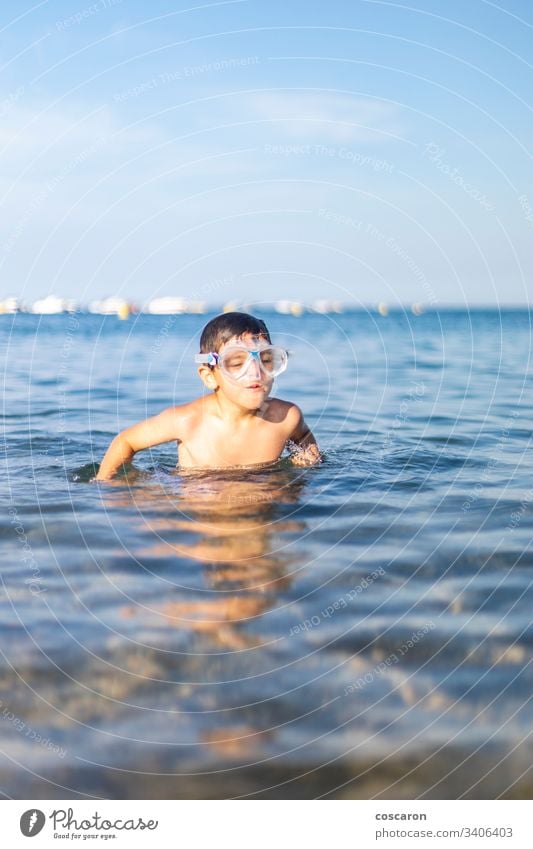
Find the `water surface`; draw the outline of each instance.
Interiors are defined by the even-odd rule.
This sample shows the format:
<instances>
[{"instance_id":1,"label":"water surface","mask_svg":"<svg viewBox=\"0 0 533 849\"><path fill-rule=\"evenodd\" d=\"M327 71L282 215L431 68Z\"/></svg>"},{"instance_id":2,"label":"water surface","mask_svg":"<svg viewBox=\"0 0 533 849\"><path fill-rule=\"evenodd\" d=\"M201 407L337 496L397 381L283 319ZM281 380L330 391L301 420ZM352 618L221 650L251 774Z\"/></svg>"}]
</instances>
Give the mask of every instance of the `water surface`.
<instances>
[{"instance_id":1,"label":"water surface","mask_svg":"<svg viewBox=\"0 0 533 849\"><path fill-rule=\"evenodd\" d=\"M0 786L5 795L18 798L222 798L490 798L531 796L531 591L533 507L531 324L529 312L456 311L421 315L265 316L276 341L293 351L288 371L276 382L275 395L299 403L326 456L323 466L302 470L283 459L271 469L179 475L174 445L140 453L129 473L106 485L89 482L114 433L142 418L202 394L192 361L205 317L133 317L128 321L92 316L1 316L0 343L4 361L4 450L0 616Z\"/></svg>"}]
</instances>

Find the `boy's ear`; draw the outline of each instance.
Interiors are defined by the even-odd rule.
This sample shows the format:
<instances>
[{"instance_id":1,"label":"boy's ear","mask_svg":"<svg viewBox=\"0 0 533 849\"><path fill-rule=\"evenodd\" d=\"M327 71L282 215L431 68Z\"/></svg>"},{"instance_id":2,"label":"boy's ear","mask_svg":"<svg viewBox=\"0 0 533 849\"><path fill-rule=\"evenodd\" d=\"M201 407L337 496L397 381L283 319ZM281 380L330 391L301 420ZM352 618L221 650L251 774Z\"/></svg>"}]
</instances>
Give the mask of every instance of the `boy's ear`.
<instances>
[{"instance_id":1,"label":"boy's ear","mask_svg":"<svg viewBox=\"0 0 533 849\"><path fill-rule=\"evenodd\" d=\"M205 365L201 365L198 369L198 373L200 378L206 387L212 390L217 389L218 385L216 378L213 371L209 366Z\"/></svg>"}]
</instances>

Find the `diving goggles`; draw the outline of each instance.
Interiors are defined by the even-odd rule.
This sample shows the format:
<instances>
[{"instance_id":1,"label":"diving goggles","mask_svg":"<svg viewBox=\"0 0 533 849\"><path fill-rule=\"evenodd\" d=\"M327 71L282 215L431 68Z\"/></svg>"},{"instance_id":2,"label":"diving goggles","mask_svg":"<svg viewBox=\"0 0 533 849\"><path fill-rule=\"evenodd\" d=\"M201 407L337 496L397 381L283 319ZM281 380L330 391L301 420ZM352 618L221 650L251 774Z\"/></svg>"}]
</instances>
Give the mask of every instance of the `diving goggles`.
<instances>
[{"instance_id":1,"label":"diving goggles","mask_svg":"<svg viewBox=\"0 0 533 849\"><path fill-rule=\"evenodd\" d=\"M288 361L288 352L283 348L276 346L268 346L252 350L244 346L228 346L222 353L213 352L197 354L194 362L214 367L218 366L225 375L234 380L238 380L246 374L252 361L256 360L264 374L269 378L274 378L280 374L286 369Z\"/></svg>"}]
</instances>

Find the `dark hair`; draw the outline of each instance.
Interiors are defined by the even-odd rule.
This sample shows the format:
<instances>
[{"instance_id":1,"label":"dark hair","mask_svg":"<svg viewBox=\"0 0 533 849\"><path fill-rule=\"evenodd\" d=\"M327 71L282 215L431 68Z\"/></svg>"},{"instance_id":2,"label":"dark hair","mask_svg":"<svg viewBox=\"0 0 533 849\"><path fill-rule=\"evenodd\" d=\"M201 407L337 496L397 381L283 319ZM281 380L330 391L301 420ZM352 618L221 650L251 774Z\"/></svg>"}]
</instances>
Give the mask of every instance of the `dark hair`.
<instances>
[{"instance_id":1,"label":"dark hair","mask_svg":"<svg viewBox=\"0 0 533 849\"><path fill-rule=\"evenodd\" d=\"M203 330L200 341L200 353L218 352L221 346L233 337L240 338L247 334L264 337L271 345L271 340L269 332L264 321L246 313L238 312L228 312L217 316L209 321Z\"/></svg>"}]
</instances>

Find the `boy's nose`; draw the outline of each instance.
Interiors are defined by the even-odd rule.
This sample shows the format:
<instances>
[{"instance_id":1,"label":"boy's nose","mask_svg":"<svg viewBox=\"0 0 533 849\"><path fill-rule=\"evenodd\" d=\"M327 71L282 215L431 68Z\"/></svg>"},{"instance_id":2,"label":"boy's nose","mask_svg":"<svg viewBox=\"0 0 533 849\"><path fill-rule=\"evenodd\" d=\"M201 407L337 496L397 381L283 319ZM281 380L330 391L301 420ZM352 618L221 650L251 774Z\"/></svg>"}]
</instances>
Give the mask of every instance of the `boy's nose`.
<instances>
[{"instance_id":1,"label":"boy's nose","mask_svg":"<svg viewBox=\"0 0 533 849\"><path fill-rule=\"evenodd\" d=\"M246 373L249 377L250 375L254 377L261 378L261 369L259 360L257 356L252 356Z\"/></svg>"}]
</instances>

